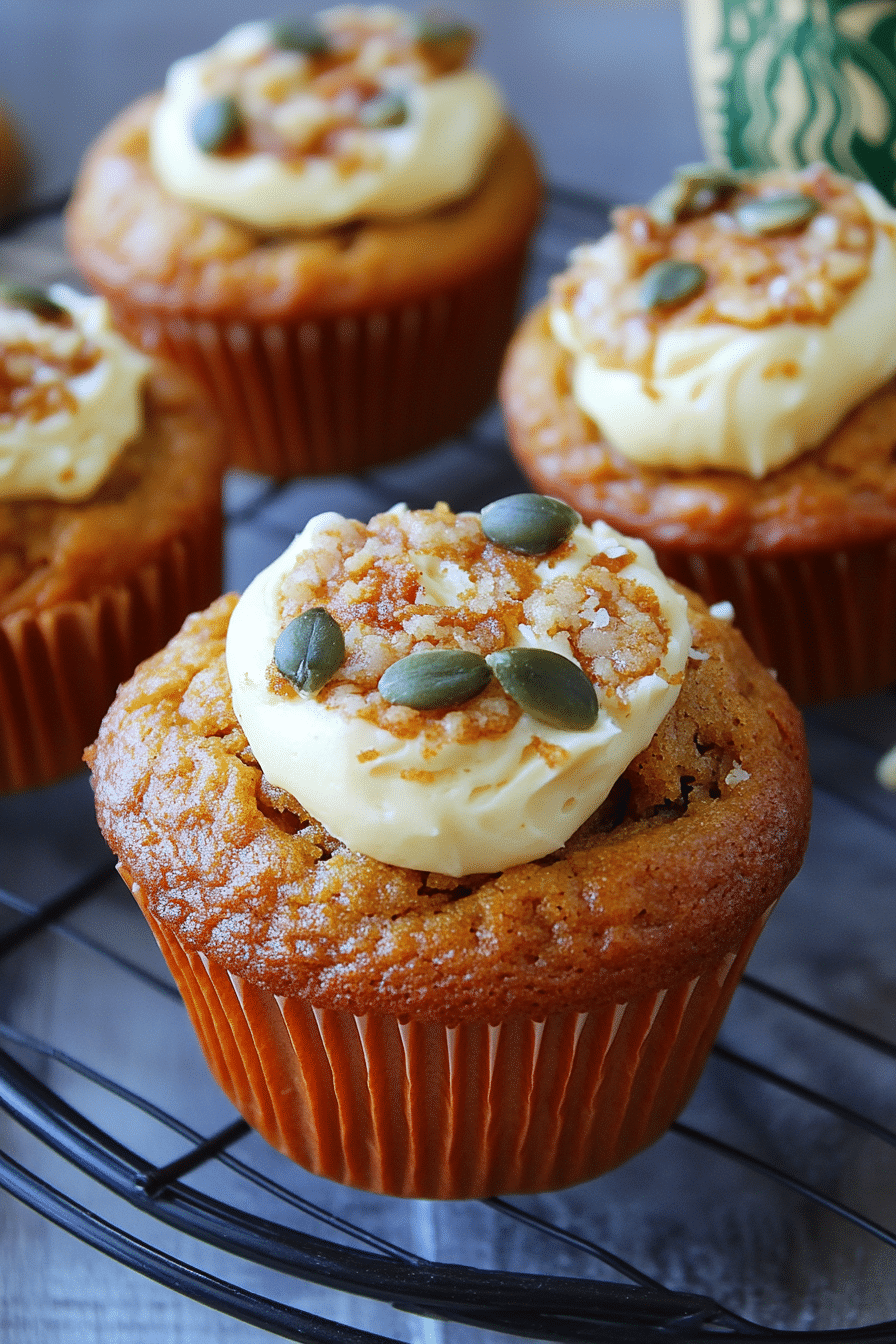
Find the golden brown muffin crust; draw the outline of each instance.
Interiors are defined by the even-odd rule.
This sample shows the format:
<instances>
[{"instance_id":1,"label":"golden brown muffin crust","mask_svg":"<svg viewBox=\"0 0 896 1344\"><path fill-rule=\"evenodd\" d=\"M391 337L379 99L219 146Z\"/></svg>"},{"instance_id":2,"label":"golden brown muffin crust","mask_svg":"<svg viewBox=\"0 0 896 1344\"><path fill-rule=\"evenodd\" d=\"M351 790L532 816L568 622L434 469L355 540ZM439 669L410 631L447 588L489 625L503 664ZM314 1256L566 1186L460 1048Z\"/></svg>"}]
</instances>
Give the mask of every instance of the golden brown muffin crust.
<instances>
[{"instance_id":1,"label":"golden brown muffin crust","mask_svg":"<svg viewBox=\"0 0 896 1344\"><path fill-rule=\"evenodd\" d=\"M99 489L85 501L0 500L0 618L22 609L42 610L62 601L82 599L136 571L175 536L220 507L220 483L223 466L223 447L219 425L204 395L192 381L171 366L158 362L152 367L144 387L144 431L126 447Z\"/></svg>"},{"instance_id":2,"label":"golden brown muffin crust","mask_svg":"<svg viewBox=\"0 0 896 1344\"><path fill-rule=\"evenodd\" d=\"M150 167L148 127L159 95L153 95L126 109L103 134L85 158L67 218L68 245L77 264L102 293L144 309L260 320L351 311L412 299L447 288L515 253L535 225L541 202L541 180L534 154L519 130L510 124L483 180L470 197L432 213L401 220L352 223L314 233L266 233L175 199L160 186Z\"/></svg>"},{"instance_id":3,"label":"golden brown muffin crust","mask_svg":"<svg viewBox=\"0 0 896 1344\"><path fill-rule=\"evenodd\" d=\"M792 462L758 481L740 473L715 470L680 472L641 467L611 447L593 421L578 408L571 390L572 359L550 332L547 303L528 315L510 345L501 380L501 396L511 444L524 470L540 491L567 499L589 522L601 517L624 532L644 537L653 547L685 547L690 552L783 554L872 542L896 535L896 378L858 405L818 447L803 453Z\"/></svg>"},{"instance_id":4,"label":"golden brown muffin crust","mask_svg":"<svg viewBox=\"0 0 896 1344\"><path fill-rule=\"evenodd\" d=\"M499 873L459 879L390 866L356 854L333 838L287 794L268 787L233 713L224 655L227 624L236 599L230 595L188 620L178 638L138 670L106 716L96 745L88 751L102 831L153 913L176 931L178 938L251 981L321 1006L450 1022L540 1014L636 997L703 972L735 947L798 870L807 840L810 790L801 720L789 699L752 656L738 633L710 616L699 599L690 597L695 650L710 656L690 661L680 696L647 750L637 757L605 802L563 848L541 860Z\"/></svg>"}]
</instances>

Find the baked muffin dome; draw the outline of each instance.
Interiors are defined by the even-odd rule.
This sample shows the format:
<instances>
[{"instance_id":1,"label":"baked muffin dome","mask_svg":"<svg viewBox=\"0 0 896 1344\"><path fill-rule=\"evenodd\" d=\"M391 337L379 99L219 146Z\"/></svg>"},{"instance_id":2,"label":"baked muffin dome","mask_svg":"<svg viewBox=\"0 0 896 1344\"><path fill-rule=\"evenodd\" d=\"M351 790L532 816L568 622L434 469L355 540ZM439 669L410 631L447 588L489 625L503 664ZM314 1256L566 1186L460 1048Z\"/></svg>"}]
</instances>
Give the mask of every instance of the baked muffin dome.
<instances>
[{"instance_id":1,"label":"baked muffin dome","mask_svg":"<svg viewBox=\"0 0 896 1344\"><path fill-rule=\"evenodd\" d=\"M554 298L526 317L511 345L502 378L502 399L512 448L537 488L569 500L586 518L601 517L651 543L665 572L699 590L707 601L732 600L739 623L758 655L802 702L858 693L886 684L896 676L896 641L879 638L896 608L896 469L893 464L896 340L893 213L875 194L818 166L798 173L731 179L713 195L711 170L678 180L679 195L702 182L706 205L679 218L657 218L662 203L620 211L616 231L589 248L555 284ZM600 340L616 341L616 357L604 353L610 382L589 381L556 316L594 299L582 278L596 258L618 266L615 315ZM598 384L614 397L617 377L638 379L652 392L649 427L630 444L618 443L599 421ZM639 312L631 300L650 272L695 264L708 278L678 301ZM745 210L780 201L804 205L802 220L762 236L739 222ZM629 369L618 342L634 342L633 329L643 338L638 360Z\"/></svg>"},{"instance_id":2,"label":"baked muffin dome","mask_svg":"<svg viewBox=\"0 0 896 1344\"><path fill-rule=\"evenodd\" d=\"M396 508L364 525L325 513L246 591L200 613L120 691L90 752L99 823L182 991L212 1072L239 1109L272 1144L315 1172L382 1193L451 1198L551 1189L600 1174L658 1137L687 1100L750 951L776 900L799 867L808 835L809 783L801 718L731 626L664 580L646 547L600 525L588 530L558 502L524 495L476 515ZM484 799L502 804L487 816L495 856L509 838L529 859L483 873L478 810ZM383 845L420 856L413 866L370 856ZM596 712L581 716L568 678L594 696ZM590 744L614 769L579 771ZM529 802L546 814L533 851ZM562 800L576 790L585 794L584 820ZM421 864L423 853L452 861L452 874ZM337 735L315 740L320 716L331 719ZM330 771L345 797L331 812ZM418 801L410 813L398 803L407 784ZM334 817L328 830L308 804Z\"/></svg>"},{"instance_id":3,"label":"baked muffin dome","mask_svg":"<svg viewBox=\"0 0 896 1344\"><path fill-rule=\"evenodd\" d=\"M316 1006L450 1022L572 1011L635 997L701 973L739 942L797 872L807 839L809 786L801 721L788 698L750 653L738 632L690 599L695 651L676 701L648 748L631 763L606 801L561 849L543 859L495 874L458 878L393 867L350 851L328 834L291 796L267 784L233 712L224 654L227 625L236 600L231 595L189 619L182 633L122 689L90 754L100 826L152 913L189 946L278 995L301 995Z\"/></svg>"}]
</instances>

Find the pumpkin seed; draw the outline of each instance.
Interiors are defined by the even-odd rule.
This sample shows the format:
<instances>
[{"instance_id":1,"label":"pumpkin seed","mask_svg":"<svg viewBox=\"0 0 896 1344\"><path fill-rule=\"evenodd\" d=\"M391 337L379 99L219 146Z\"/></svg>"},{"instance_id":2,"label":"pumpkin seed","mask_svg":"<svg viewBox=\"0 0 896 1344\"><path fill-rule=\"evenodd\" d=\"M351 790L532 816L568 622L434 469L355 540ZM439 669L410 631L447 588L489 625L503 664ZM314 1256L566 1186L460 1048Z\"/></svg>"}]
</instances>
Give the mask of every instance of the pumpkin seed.
<instances>
[{"instance_id":1,"label":"pumpkin seed","mask_svg":"<svg viewBox=\"0 0 896 1344\"><path fill-rule=\"evenodd\" d=\"M221 96L210 99L199 106L194 115L192 123L192 133L194 141L200 150L209 154L220 152L228 147L242 128L243 120L239 107L235 98L231 96Z\"/></svg>"},{"instance_id":2,"label":"pumpkin seed","mask_svg":"<svg viewBox=\"0 0 896 1344\"><path fill-rule=\"evenodd\" d=\"M668 259L656 263L647 270L642 279L639 295L642 308L649 310L674 307L697 294L704 288L708 277L704 268L695 263L673 259Z\"/></svg>"},{"instance_id":3,"label":"pumpkin seed","mask_svg":"<svg viewBox=\"0 0 896 1344\"><path fill-rule=\"evenodd\" d=\"M299 18L286 18L270 25L269 32L270 41L276 47L282 50L297 52L314 57L328 55L331 49L331 45L328 35L315 22Z\"/></svg>"},{"instance_id":4,"label":"pumpkin seed","mask_svg":"<svg viewBox=\"0 0 896 1344\"><path fill-rule=\"evenodd\" d=\"M397 126L406 122L408 118L408 105L401 95L391 92L385 92L364 103L360 110L359 119L362 125L369 129L380 129Z\"/></svg>"},{"instance_id":5,"label":"pumpkin seed","mask_svg":"<svg viewBox=\"0 0 896 1344\"><path fill-rule=\"evenodd\" d=\"M378 685L380 693L388 703L418 709L436 709L462 703L480 692L490 682L491 674L484 658L475 652L460 650L442 649L414 653L394 663L383 673Z\"/></svg>"},{"instance_id":6,"label":"pumpkin seed","mask_svg":"<svg viewBox=\"0 0 896 1344\"><path fill-rule=\"evenodd\" d=\"M736 171L704 162L681 165L675 171L676 179L689 183L697 189L708 188L720 193L727 193L735 190L742 184L743 176Z\"/></svg>"},{"instance_id":7,"label":"pumpkin seed","mask_svg":"<svg viewBox=\"0 0 896 1344\"><path fill-rule=\"evenodd\" d=\"M512 647L488 655L486 661L504 690L526 712L538 720L556 728L583 731L592 728L598 717L598 704L594 687L580 666L557 652L540 648Z\"/></svg>"},{"instance_id":8,"label":"pumpkin seed","mask_svg":"<svg viewBox=\"0 0 896 1344\"><path fill-rule=\"evenodd\" d=\"M484 507L481 514L483 532L490 541L515 552L530 555L545 555L566 541L581 520L581 515L563 501L535 493L520 493L500 499Z\"/></svg>"},{"instance_id":9,"label":"pumpkin seed","mask_svg":"<svg viewBox=\"0 0 896 1344\"><path fill-rule=\"evenodd\" d=\"M662 188L651 198L646 207L647 212L654 221L662 225L672 225L686 214L692 195L689 184L685 181L676 179Z\"/></svg>"},{"instance_id":10,"label":"pumpkin seed","mask_svg":"<svg viewBox=\"0 0 896 1344\"><path fill-rule=\"evenodd\" d=\"M657 223L668 225L673 224L689 214L699 214L714 208L720 199L734 191L740 184L740 177L736 173L707 164L691 164L679 167L672 182L656 193L647 206L648 212Z\"/></svg>"},{"instance_id":11,"label":"pumpkin seed","mask_svg":"<svg viewBox=\"0 0 896 1344\"><path fill-rule=\"evenodd\" d=\"M0 302L9 307L24 309L47 321L71 321L71 316L67 309L53 300L43 289L14 282L2 282L0 286Z\"/></svg>"},{"instance_id":12,"label":"pumpkin seed","mask_svg":"<svg viewBox=\"0 0 896 1344\"><path fill-rule=\"evenodd\" d=\"M415 32L416 40L423 56L437 74L446 74L461 69L467 62L475 45L476 37L474 30L463 23L434 16L427 16L418 20Z\"/></svg>"},{"instance_id":13,"label":"pumpkin seed","mask_svg":"<svg viewBox=\"0 0 896 1344\"><path fill-rule=\"evenodd\" d=\"M345 646L343 633L339 625L325 609L317 607L307 610L289 622L279 636L274 647L274 662L279 672L296 686L298 690L312 696L318 693L340 667L345 657Z\"/></svg>"},{"instance_id":14,"label":"pumpkin seed","mask_svg":"<svg viewBox=\"0 0 896 1344\"><path fill-rule=\"evenodd\" d=\"M737 210L736 216L739 227L746 233L753 235L768 235L800 229L821 209L820 204L815 198L799 193L783 193L778 195L754 198L744 202Z\"/></svg>"},{"instance_id":15,"label":"pumpkin seed","mask_svg":"<svg viewBox=\"0 0 896 1344\"><path fill-rule=\"evenodd\" d=\"M431 15L418 18L415 37L418 42L425 45L436 46L445 44L471 41L474 35L473 30L462 22L455 20Z\"/></svg>"}]
</instances>

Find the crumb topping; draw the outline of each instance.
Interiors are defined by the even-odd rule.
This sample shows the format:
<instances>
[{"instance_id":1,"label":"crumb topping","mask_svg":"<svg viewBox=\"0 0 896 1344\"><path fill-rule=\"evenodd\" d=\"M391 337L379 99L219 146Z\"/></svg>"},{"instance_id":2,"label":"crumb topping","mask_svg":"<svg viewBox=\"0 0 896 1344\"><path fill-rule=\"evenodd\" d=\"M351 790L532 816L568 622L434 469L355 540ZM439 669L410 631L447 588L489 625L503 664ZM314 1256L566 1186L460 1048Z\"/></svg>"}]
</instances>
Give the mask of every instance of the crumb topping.
<instances>
[{"instance_id":1,"label":"crumb topping","mask_svg":"<svg viewBox=\"0 0 896 1344\"><path fill-rule=\"evenodd\" d=\"M225 143L214 150L235 157L256 153L270 153L290 163L314 157L330 156L346 174L374 160L377 153L364 132L402 124L408 114L402 100L408 90L466 66L474 44L474 33L462 25L442 23L430 34L425 24L386 6L363 7L346 5L327 10L300 24L301 34L291 42L278 36L283 24L253 25L254 40L221 43L204 57L202 83L209 99L232 99L238 111Z\"/></svg>"},{"instance_id":2,"label":"crumb topping","mask_svg":"<svg viewBox=\"0 0 896 1344\"><path fill-rule=\"evenodd\" d=\"M20 420L36 423L60 412L75 412L78 402L70 387L71 380L92 370L102 357L102 351L70 320L41 321L32 314L0 304L0 425Z\"/></svg>"},{"instance_id":3,"label":"crumb topping","mask_svg":"<svg viewBox=\"0 0 896 1344\"><path fill-rule=\"evenodd\" d=\"M103 299L87 297L61 284L45 290L11 282L0 283L0 500L86 500L97 490L123 450L143 426L142 388L150 365L147 356L129 344L113 329L108 306Z\"/></svg>"},{"instance_id":4,"label":"crumb topping","mask_svg":"<svg viewBox=\"0 0 896 1344\"><path fill-rule=\"evenodd\" d=\"M319 533L280 586L279 614L281 628L310 607L323 606L344 630L346 661L319 695L329 707L382 726L395 736L409 738L422 734L433 747L447 738L464 743L505 733L518 721L520 709L495 680L460 708L418 710L386 703L376 686L387 667L414 651L460 649L486 655L515 644L520 626L528 627L536 638L561 636L602 698L624 702L628 686L661 668L670 631L655 592L618 573L635 558L627 547L613 544L592 558L578 574L563 569L575 543L567 540L547 557L522 556L486 539L478 515L454 515L444 503L431 510L393 511L375 516L367 526L352 520L337 520ZM282 695L297 694L271 664L268 685Z\"/></svg>"},{"instance_id":5,"label":"crumb topping","mask_svg":"<svg viewBox=\"0 0 896 1344\"><path fill-rule=\"evenodd\" d=\"M785 322L821 324L829 322L869 273L876 228L854 186L824 166L816 165L797 173L779 171L744 180L713 209L668 223L659 223L645 206L626 206L613 213L614 234L598 243L576 249L569 269L552 282L551 302L567 311L584 343L605 367L649 372L657 338L661 332L719 323L759 330ZM738 221L738 212L750 202L774 198L786 192L806 195L820 206L815 216L803 227L758 236L747 232ZM706 283L694 295L671 307L645 310L640 299L640 283L650 268L663 261L695 263L706 271Z\"/></svg>"}]
</instances>

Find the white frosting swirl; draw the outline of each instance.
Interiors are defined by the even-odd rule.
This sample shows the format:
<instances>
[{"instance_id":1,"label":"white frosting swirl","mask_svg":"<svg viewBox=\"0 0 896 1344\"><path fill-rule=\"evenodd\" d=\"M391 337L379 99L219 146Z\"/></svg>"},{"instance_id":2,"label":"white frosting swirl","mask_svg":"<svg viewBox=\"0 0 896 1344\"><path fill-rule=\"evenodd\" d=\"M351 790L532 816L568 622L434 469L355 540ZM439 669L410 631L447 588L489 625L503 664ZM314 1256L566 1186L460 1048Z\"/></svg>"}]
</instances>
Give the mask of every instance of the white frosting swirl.
<instances>
[{"instance_id":1,"label":"white frosting swirl","mask_svg":"<svg viewBox=\"0 0 896 1344\"><path fill-rule=\"evenodd\" d=\"M558 850L606 797L620 774L649 741L676 699L691 643L686 601L664 579L649 548L600 522L575 529L573 553L558 563L539 562L537 572L546 596L555 581L580 572L598 552L620 555L620 545L634 554L619 574L646 589L669 630L657 671L628 682L623 696L602 697L596 725L586 732L555 729L524 714L502 735L463 743L450 738L435 748L420 737L399 737L367 719L352 718L318 698L280 695L269 686L268 671L279 629L278 597L281 584L301 554L315 546L315 538L341 520L338 514L323 514L311 520L285 553L254 580L235 608L228 631L227 661L236 715L268 780L288 791L337 838L353 849L393 865L457 875L502 870ZM449 563L441 573L428 556L420 557L421 587L428 602L450 606L467 584ZM565 633L542 639L524 624L517 631L517 644L546 647L573 658ZM598 628L607 613L591 612Z\"/></svg>"},{"instance_id":2,"label":"white frosting swirl","mask_svg":"<svg viewBox=\"0 0 896 1344\"><path fill-rule=\"evenodd\" d=\"M871 186L855 185L876 228L869 273L828 322L816 324L783 322L755 330L724 323L669 328L658 336L648 372L602 367L596 354L583 343L567 308L554 304L549 317L555 338L574 355L573 394L578 405L599 427L610 443L628 458L645 466L690 470L709 467L740 471L758 479L822 441L854 406L896 373L896 213ZM613 249L616 239L610 234L596 248Z\"/></svg>"},{"instance_id":3,"label":"white frosting swirl","mask_svg":"<svg viewBox=\"0 0 896 1344\"><path fill-rule=\"evenodd\" d=\"M16 385L22 410L17 414L16 401L0 415L0 499L47 498L62 501L79 501L91 495L108 472L124 446L140 431L143 421L141 387L151 362L112 329L108 305L103 299L83 297L64 285L53 285L48 295L71 315L71 324L45 320L27 309L0 304L0 360ZM65 375L65 368L78 364L80 354L86 354L84 371Z\"/></svg>"},{"instance_id":4,"label":"white frosting swirl","mask_svg":"<svg viewBox=\"0 0 896 1344\"><path fill-rule=\"evenodd\" d=\"M480 180L506 124L501 96L493 80L479 71L463 70L423 79L417 62L375 72L384 89L401 95L407 106L407 119L400 125L372 129L359 126L343 133L344 157L321 151L287 157L263 151L226 155L202 152L193 139L192 124L198 106L223 84L219 68L232 62L232 75L222 86L239 92L243 66L259 84L258 67L266 61L300 67L305 58L298 53L271 53L268 24L254 23L239 26L207 52L178 61L168 72L164 94L152 121L150 145L153 170L168 191L182 199L261 229L322 228L361 217L396 218L428 211L469 194ZM328 106L309 91L267 110L286 139L325 122ZM399 13L377 6L377 12L407 23ZM321 23L340 10L319 14Z\"/></svg>"}]
</instances>

